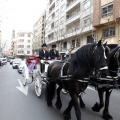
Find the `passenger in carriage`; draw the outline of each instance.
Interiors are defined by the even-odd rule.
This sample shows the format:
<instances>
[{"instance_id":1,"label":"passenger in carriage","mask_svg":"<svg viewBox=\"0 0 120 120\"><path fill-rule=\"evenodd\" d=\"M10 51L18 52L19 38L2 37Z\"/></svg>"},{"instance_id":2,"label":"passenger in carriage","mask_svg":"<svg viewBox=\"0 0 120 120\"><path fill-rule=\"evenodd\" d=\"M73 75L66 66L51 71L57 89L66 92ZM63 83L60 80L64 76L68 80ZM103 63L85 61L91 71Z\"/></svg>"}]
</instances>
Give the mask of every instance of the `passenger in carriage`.
<instances>
[{"instance_id":1,"label":"passenger in carriage","mask_svg":"<svg viewBox=\"0 0 120 120\"><path fill-rule=\"evenodd\" d=\"M39 52L39 59L43 59L44 60L49 59L49 52L45 49L47 49L47 45L44 43L42 46L42 48Z\"/></svg>"},{"instance_id":2,"label":"passenger in carriage","mask_svg":"<svg viewBox=\"0 0 120 120\"><path fill-rule=\"evenodd\" d=\"M52 50L51 48L49 55L50 53L50 58L53 59L57 60L61 58L60 57L59 53L56 49L57 46L55 45L56 44L52 45Z\"/></svg>"},{"instance_id":3,"label":"passenger in carriage","mask_svg":"<svg viewBox=\"0 0 120 120\"><path fill-rule=\"evenodd\" d=\"M44 43L42 46L42 48L39 52L39 59L41 60L45 60L50 59L49 54L49 52L47 50L47 45ZM43 63L40 61L41 72L44 72L45 67Z\"/></svg>"}]
</instances>

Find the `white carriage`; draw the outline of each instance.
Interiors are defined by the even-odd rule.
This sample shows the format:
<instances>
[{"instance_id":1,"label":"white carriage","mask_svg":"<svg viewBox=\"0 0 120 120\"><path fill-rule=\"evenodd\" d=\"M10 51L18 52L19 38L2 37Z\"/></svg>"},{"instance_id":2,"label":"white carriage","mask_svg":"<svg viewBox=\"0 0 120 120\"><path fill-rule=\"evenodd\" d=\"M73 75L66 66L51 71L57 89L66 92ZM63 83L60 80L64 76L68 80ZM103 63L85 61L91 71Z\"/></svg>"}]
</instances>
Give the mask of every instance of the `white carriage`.
<instances>
[{"instance_id":1,"label":"white carriage","mask_svg":"<svg viewBox=\"0 0 120 120\"><path fill-rule=\"evenodd\" d=\"M35 65L35 60L32 60L30 65L28 67L26 63L23 68L23 72L22 76L23 74L23 78L22 82L25 87L27 84L32 84L30 83L35 82L35 92L38 97L40 97L42 95L43 85L44 84L46 83L46 77L47 77L46 75L49 64L50 64L55 61L57 60L42 60L40 61L42 62L40 63L36 64ZM41 63L43 63L45 66L43 74L41 71Z\"/></svg>"}]
</instances>

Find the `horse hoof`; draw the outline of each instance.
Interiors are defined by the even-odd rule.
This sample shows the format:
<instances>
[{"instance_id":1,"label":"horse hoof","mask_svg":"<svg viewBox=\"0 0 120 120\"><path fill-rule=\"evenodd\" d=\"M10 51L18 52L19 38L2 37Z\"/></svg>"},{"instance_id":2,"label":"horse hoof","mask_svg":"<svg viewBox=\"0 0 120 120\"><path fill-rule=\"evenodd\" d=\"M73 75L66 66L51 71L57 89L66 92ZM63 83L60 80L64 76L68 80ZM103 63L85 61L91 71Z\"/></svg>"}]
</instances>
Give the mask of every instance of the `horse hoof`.
<instances>
[{"instance_id":1,"label":"horse hoof","mask_svg":"<svg viewBox=\"0 0 120 120\"><path fill-rule=\"evenodd\" d=\"M111 115L107 114L105 115L103 115L103 119L108 120L113 120L113 117Z\"/></svg>"},{"instance_id":2,"label":"horse hoof","mask_svg":"<svg viewBox=\"0 0 120 120\"><path fill-rule=\"evenodd\" d=\"M85 108L85 104L80 104L81 109L82 108Z\"/></svg>"},{"instance_id":3,"label":"horse hoof","mask_svg":"<svg viewBox=\"0 0 120 120\"><path fill-rule=\"evenodd\" d=\"M52 107L52 103L51 102L47 102L48 107Z\"/></svg>"},{"instance_id":4,"label":"horse hoof","mask_svg":"<svg viewBox=\"0 0 120 120\"><path fill-rule=\"evenodd\" d=\"M63 112L63 114L64 120L70 120L71 118L71 117L70 113L67 113Z\"/></svg>"},{"instance_id":5,"label":"horse hoof","mask_svg":"<svg viewBox=\"0 0 120 120\"><path fill-rule=\"evenodd\" d=\"M100 105L96 102L94 106L92 108L93 111L98 112L100 111L99 106Z\"/></svg>"},{"instance_id":6,"label":"horse hoof","mask_svg":"<svg viewBox=\"0 0 120 120\"><path fill-rule=\"evenodd\" d=\"M56 103L55 105L58 110L60 110L62 106L62 104L60 104Z\"/></svg>"}]
</instances>

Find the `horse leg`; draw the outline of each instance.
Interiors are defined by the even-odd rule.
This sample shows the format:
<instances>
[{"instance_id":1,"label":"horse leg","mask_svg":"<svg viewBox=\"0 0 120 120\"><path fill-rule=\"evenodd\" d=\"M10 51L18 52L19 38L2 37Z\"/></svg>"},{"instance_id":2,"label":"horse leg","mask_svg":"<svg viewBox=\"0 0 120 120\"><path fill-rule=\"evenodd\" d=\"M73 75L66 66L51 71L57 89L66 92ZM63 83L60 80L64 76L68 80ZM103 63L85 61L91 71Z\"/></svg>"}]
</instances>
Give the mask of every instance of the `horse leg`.
<instances>
[{"instance_id":1,"label":"horse leg","mask_svg":"<svg viewBox=\"0 0 120 120\"><path fill-rule=\"evenodd\" d=\"M82 96L80 94L79 98L80 102L80 106L81 108L85 108L85 105L82 99Z\"/></svg>"},{"instance_id":2,"label":"horse leg","mask_svg":"<svg viewBox=\"0 0 120 120\"><path fill-rule=\"evenodd\" d=\"M107 91L106 89L106 94L105 103L105 107L103 111L103 118L106 120L112 120L113 119L111 115L109 113L109 107L108 109L109 105L110 95L111 95L112 89L108 89Z\"/></svg>"},{"instance_id":3,"label":"horse leg","mask_svg":"<svg viewBox=\"0 0 120 120\"><path fill-rule=\"evenodd\" d=\"M81 114L80 107L78 99L78 96L75 94L70 94L70 96L71 96L74 107L77 119L77 120L81 120Z\"/></svg>"},{"instance_id":4,"label":"horse leg","mask_svg":"<svg viewBox=\"0 0 120 120\"><path fill-rule=\"evenodd\" d=\"M52 106L52 100L55 94L55 90L56 86L55 82L49 82L51 83L47 84L46 89L46 96L47 104L48 106Z\"/></svg>"},{"instance_id":5,"label":"horse leg","mask_svg":"<svg viewBox=\"0 0 120 120\"><path fill-rule=\"evenodd\" d=\"M64 119L67 120L71 119L71 115L70 112L73 106L73 103L71 99L68 106L63 113Z\"/></svg>"},{"instance_id":6,"label":"horse leg","mask_svg":"<svg viewBox=\"0 0 120 120\"><path fill-rule=\"evenodd\" d=\"M57 89L57 100L55 106L56 106L58 110L60 110L62 106L62 104L60 96L60 92L62 88L60 85Z\"/></svg>"},{"instance_id":7,"label":"horse leg","mask_svg":"<svg viewBox=\"0 0 120 120\"><path fill-rule=\"evenodd\" d=\"M98 112L102 109L100 108L103 108L104 104L103 98L104 92L102 88L98 88L98 92L100 103L98 103L96 102L92 108L93 111Z\"/></svg>"}]
</instances>

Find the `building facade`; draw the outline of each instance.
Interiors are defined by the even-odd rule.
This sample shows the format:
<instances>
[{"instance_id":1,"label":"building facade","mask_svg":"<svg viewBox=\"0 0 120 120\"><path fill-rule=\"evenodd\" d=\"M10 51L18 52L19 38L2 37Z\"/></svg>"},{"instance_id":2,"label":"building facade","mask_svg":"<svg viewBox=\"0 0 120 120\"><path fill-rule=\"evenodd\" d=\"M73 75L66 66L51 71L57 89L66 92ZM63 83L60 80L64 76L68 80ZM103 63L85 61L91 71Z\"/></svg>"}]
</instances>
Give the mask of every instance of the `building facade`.
<instances>
[{"instance_id":1,"label":"building facade","mask_svg":"<svg viewBox=\"0 0 120 120\"><path fill-rule=\"evenodd\" d=\"M2 23L1 25L2 21L1 14L0 17L0 56L2 51L1 47L2 35Z\"/></svg>"},{"instance_id":2,"label":"building facade","mask_svg":"<svg viewBox=\"0 0 120 120\"><path fill-rule=\"evenodd\" d=\"M34 25L33 32L34 30L33 34L34 32L33 39L33 54L38 54L42 44L45 43L45 21L46 15L45 10L41 15L40 17Z\"/></svg>"},{"instance_id":3,"label":"building facade","mask_svg":"<svg viewBox=\"0 0 120 120\"><path fill-rule=\"evenodd\" d=\"M94 0L93 5L94 12L93 17L94 18L93 21L93 26L94 26L96 30L96 34L98 41L99 39L103 39L103 40L108 42L108 44L119 44L120 42L120 0Z\"/></svg>"},{"instance_id":4,"label":"building facade","mask_svg":"<svg viewBox=\"0 0 120 120\"><path fill-rule=\"evenodd\" d=\"M45 38L46 42L48 45L50 50L52 44L57 44L58 49L61 54L67 53L70 51L73 53L81 46L94 41L94 37L93 39L94 33L94 28L92 27L93 17L93 0L49 0L48 3L48 5L46 11L46 21Z\"/></svg>"},{"instance_id":5,"label":"building facade","mask_svg":"<svg viewBox=\"0 0 120 120\"><path fill-rule=\"evenodd\" d=\"M16 45L15 50L16 48L16 53L14 53L18 56L22 55L26 56L30 56L33 55L32 50L33 38L33 34L31 32L27 31L21 31L17 32L15 39L16 43L15 42Z\"/></svg>"}]
</instances>

